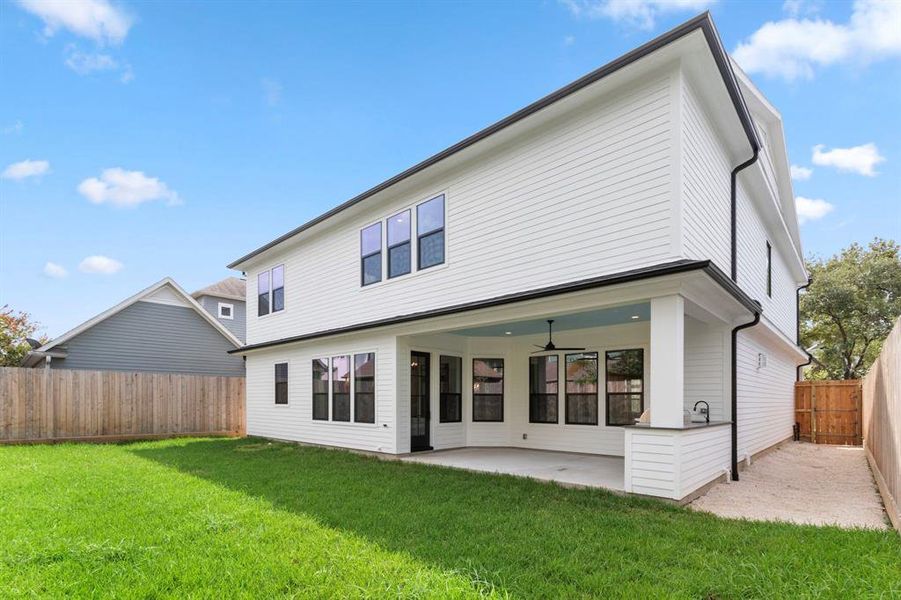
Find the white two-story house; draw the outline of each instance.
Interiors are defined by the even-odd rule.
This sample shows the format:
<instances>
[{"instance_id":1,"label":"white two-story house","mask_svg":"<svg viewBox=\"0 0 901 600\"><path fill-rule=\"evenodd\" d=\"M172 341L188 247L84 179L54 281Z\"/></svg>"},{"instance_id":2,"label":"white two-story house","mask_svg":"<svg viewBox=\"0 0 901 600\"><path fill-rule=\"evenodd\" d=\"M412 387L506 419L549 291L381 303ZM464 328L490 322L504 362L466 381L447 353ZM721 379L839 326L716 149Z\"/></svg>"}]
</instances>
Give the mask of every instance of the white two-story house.
<instances>
[{"instance_id":1,"label":"white two-story house","mask_svg":"<svg viewBox=\"0 0 901 600\"><path fill-rule=\"evenodd\" d=\"M248 434L390 454L469 447L529 448L617 457L623 473L618 487L628 492L683 500L713 481L737 476L741 463L792 436L795 369L808 358L797 345L796 291L806 280L780 115L731 62L707 13L682 25L232 262L247 278L247 338L239 353L246 357Z\"/></svg>"}]
</instances>

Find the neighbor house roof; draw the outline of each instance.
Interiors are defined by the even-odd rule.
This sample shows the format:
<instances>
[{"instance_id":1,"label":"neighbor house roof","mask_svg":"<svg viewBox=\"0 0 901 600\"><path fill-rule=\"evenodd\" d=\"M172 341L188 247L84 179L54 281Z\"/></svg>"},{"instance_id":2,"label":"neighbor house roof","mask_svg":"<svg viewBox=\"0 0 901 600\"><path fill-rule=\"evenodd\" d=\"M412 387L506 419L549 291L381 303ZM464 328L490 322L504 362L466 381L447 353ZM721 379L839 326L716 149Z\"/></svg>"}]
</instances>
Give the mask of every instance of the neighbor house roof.
<instances>
[{"instance_id":1,"label":"neighbor house roof","mask_svg":"<svg viewBox=\"0 0 901 600\"><path fill-rule=\"evenodd\" d=\"M704 13L686 22L548 95L381 183L245 255L229 264L227 268L238 268L249 260L338 214L489 137L640 60L645 57L697 31L702 33L716 66L717 70L749 144L755 154L760 146L753 120L743 97L730 60L723 46L709 12Z\"/></svg>"},{"instance_id":2,"label":"neighbor house roof","mask_svg":"<svg viewBox=\"0 0 901 600\"><path fill-rule=\"evenodd\" d=\"M204 296L211 296L238 300L244 301L246 297L246 281L237 277L229 277L220 281L195 291L191 295L194 299Z\"/></svg>"},{"instance_id":3,"label":"neighbor house roof","mask_svg":"<svg viewBox=\"0 0 901 600\"><path fill-rule=\"evenodd\" d=\"M26 358L23 366L32 366L39 360L48 355L54 356L54 349L101 322L109 318L141 300L149 297L163 288L167 287L182 301L191 308L237 348L242 347L242 342L227 329L171 278L167 277L163 279L81 324L30 353Z\"/></svg>"}]
</instances>

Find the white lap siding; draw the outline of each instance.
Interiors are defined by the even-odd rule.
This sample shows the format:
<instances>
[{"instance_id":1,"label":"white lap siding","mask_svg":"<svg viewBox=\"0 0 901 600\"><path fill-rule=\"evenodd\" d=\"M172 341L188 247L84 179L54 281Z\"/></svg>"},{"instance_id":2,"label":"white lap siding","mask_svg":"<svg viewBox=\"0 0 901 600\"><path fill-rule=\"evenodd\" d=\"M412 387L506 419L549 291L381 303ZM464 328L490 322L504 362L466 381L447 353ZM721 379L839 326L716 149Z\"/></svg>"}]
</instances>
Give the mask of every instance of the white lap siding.
<instances>
[{"instance_id":1,"label":"white lap siding","mask_svg":"<svg viewBox=\"0 0 901 600\"><path fill-rule=\"evenodd\" d=\"M792 436L795 419L794 406L795 358L782 343L767 339L752 330L739 333L737 345L738 436L738 446L739 460L743 460L746 455L752 455ZM766 358L766 366L759 366L758 357L762 353Z\"/></svg>"},{"instance_id":2,"label":"white lap siding","mask_svg":"<svg viewBox=\"0 0 901 600\"><path fill-rule=\"evenodd\" d=\"M685 317L684 394L684 410L692 410L698 401L705 401L709 404L711 421L719 421L728 419L730 396L726 369L728 369L727 354L728 333L724 327L713 327L690 317Z\"/></svg>"},{"instance_id":3,"label":"white lap siding","mask_svg":"<svg viewBox=\"0 0 901 600\"><path fill-rule=\"evenodd\" d=\"M247 433L253 435L332 446L391 453L395 452L396 426L394 410L395 406L395 336L362 334L357 336L274 348L249 354L246 363L247 391ZM348 355L375 352L376 370L375 377L376 393L375 404L376 420L374 424L349 422L317 421L312 419L312 359ZM288 405L274 404L274 364L288 362Z\"/></svg>"},{"instance_id":4,"label":"white lap siding","mask_svg":"<svg viewBox=\"0 0 901 600\"><path fill-rule=\"evenodd\" d=\"M271 257L257 259L247 267L247 289L251 307L255 305L258 272L277 264L285 264L285 311L259 318L252 314L248 320L248 344L492 297L673 260L671 204L671 76L663 73L574 109L565 116L512 135L512 129L492 139L487 151L452 161L430 178L423 174L394 187L331 219L317 232L309 232ZM427 200L440 192L446 195L446 261L443 265L360 288L360 229L367 225Z\"/></svg>"}]
</instances>

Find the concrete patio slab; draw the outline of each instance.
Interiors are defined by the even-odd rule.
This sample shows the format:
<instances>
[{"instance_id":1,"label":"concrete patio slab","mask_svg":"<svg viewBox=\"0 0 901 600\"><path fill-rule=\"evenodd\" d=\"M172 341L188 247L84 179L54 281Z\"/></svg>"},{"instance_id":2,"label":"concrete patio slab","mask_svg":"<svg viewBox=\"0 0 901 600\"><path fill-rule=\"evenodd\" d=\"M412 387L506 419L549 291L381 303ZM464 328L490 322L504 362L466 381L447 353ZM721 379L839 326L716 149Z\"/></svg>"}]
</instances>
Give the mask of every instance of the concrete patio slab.
<instances>
[{"instance_id":1,"label":"concrete patio slab","mask_svg":"<svg viewBox=\"0 0 901 600\"><path fill-rule=\"evenodd\" d=\"M437 465L475 471L507 474L555 482L566 485L603 488L622 492L624 485L624 458L616 457L514 448L488 448L480 447L455 449L413 454L401 459L410 462Z\"/></svg>"}]
</instances>

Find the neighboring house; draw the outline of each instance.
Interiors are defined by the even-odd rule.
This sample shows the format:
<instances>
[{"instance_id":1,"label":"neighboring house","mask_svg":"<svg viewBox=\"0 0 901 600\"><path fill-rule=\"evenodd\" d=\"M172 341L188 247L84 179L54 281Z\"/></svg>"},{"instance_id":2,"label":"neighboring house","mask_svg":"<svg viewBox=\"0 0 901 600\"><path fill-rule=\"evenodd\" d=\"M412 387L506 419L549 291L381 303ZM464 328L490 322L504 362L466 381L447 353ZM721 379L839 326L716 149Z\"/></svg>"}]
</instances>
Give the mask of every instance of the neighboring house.
<instances>
[{"instance_id":1,"label":"neighboring house","mask_svg":"<svg viewBox=\"0 0 901 600\"><path fill-rule=\"evenodd\" d=\"M28 354L22 366L74 369L164 372L235 376L244 376L244 366L242 358L228 352L241 346L241 341L171 279L167 277Z\"/></svg>"},{"instance_id":2,"label":"neighboring house","mask_svg":"<svg viewBox=\"0 0 901 600\"><path fill-rule=\"evenodd\" d=\"M758 453L792 437L795 368L807 358L796 342L796 289L807 282L780 115L725 53L710 17L705 13L231 263L247 275L247 343L239 352L247 361L247 430L249 434L393 454L471 446L502 446L622 456L624 491L682 500ZM690 422L700 417L701 400L709 405L710 425ZM548 319L554 319L553 347L548 347Z\"/></svg>"},{"instance_id":3,"label":"neighboring house","mask_svg":"<svg viewBox=\"0 0 901 600\"><path fill-rule=\"evenodd\" d=\"M245 304L246 290L245 281L236 277L230 277L194 292L191 295L201 306L216 318L243 343L245 338L246 320L246 313Z\"/></svg>"}]
</instances>

